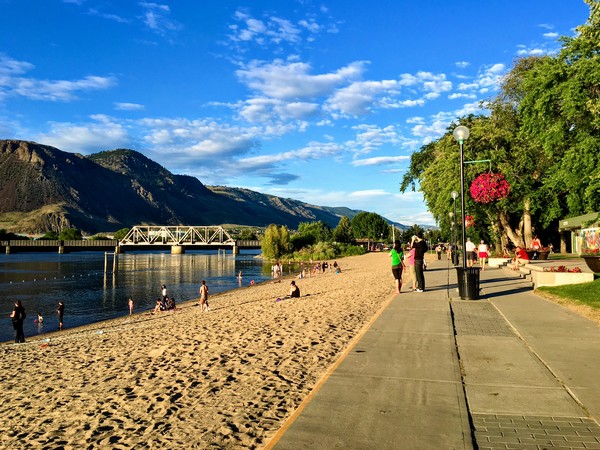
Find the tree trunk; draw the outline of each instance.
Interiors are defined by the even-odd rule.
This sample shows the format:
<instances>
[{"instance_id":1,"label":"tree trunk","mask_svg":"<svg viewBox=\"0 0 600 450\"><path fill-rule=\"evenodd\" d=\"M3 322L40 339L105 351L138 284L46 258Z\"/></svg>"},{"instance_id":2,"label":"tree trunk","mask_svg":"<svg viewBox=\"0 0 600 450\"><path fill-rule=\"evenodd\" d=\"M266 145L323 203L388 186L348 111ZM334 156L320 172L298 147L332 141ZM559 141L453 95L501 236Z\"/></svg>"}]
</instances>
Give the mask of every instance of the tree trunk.
<instances>
[{"instance_id":1,"label":"tree trunk","mask_svg":"<svg viewBox=\"0 0 600 450\"><path fill-rule=\"evenodd\" d=\"M525 198L523 205L523 222L524 244L526 248L530 248L533 237L532 232L531 213L530 209L531 205L530 204L531 202L529 198Z\"/></svg>"},{"instance_id":2,"label":"tree trunk","mask_svg":"<svg viewBox=\"0 0 600 450\"><path fill-rule=\"evenodd\" d=\"M504 249L506 245L506 240L498 214L494 215L489 213L487 214L490 225L491 223L492 234L494 242L493 244L495 252L502 254Z\"/></svg>"},{"instance_id":3,"label":"tree trunk","mask_svg":"<svg viewBox=\"0 0 600 450\"><path fill-rule=\"evenodd\" d=\"M516 230L513 230L510 224L508 212L502 211L499 214L499 219L506 234L510 240L515 246L519 246L524 247L524 244L521 230L523 226L523 217L522 217Z\"/></svg>"}]
</instances>

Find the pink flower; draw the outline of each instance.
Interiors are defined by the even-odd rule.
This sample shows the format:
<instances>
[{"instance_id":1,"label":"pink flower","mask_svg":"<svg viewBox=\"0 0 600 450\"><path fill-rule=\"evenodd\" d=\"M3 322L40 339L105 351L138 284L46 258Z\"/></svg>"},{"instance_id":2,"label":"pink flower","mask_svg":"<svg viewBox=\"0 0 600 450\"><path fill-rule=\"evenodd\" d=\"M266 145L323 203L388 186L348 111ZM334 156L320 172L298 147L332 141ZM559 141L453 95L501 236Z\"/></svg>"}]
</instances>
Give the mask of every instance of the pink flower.
<instances>
[{"instance_id":1,"label":"pink flower","mask_svg":"<svg viewBox=\"0 0 600 450\"><path fill-rule=\"evenodd\" d=\"M475 202L486 204L501 199L506 198L510 192L510 185L501 173L482 173L472 183L470 187L470 193Z\"/></svg>"}]
</instances>

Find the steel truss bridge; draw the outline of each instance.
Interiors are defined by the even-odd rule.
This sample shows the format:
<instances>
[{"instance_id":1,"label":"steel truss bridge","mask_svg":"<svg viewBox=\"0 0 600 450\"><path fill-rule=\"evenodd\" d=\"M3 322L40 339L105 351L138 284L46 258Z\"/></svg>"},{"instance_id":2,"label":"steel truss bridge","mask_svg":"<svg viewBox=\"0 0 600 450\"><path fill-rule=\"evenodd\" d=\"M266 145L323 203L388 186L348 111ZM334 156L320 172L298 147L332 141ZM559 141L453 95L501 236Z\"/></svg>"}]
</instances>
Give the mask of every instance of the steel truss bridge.
<instances>
[{"instance_id":1,"label":"steel truss bridge","mask_svg":"<svg viewBox=\"0 0 600 450\"><path fill-rule=\"evenodd\" d=\"M125 251L138 247L153 247L170 247L172 253L184 253L185 249L232 248L234 254L239 252L239 248L260 248L260 241L245 241L235 240L226 229L220 226L133 226L124 238L119 241L118 248Z\"/></svg>"}]
</instances>

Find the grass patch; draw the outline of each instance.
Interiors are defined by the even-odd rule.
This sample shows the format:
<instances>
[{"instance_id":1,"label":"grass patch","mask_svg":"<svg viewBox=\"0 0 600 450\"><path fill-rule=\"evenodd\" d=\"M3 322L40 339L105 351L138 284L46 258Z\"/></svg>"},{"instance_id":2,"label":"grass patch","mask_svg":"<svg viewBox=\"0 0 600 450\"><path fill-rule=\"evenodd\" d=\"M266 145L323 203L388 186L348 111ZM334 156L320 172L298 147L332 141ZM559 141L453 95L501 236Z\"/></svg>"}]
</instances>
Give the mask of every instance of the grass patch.
<instances>
[{"instance_id":1,"label":"grass patch","mask_svg":"<svg viewBox=\"0 0 600 450\"><path fill-rule=\"evenodd\" d=\"M600 324L600 278L596 278L593 282L572 285L552 286L545 286L537 289L534 291L543 297L562 305Z\"/></svg>"}]
</instances>

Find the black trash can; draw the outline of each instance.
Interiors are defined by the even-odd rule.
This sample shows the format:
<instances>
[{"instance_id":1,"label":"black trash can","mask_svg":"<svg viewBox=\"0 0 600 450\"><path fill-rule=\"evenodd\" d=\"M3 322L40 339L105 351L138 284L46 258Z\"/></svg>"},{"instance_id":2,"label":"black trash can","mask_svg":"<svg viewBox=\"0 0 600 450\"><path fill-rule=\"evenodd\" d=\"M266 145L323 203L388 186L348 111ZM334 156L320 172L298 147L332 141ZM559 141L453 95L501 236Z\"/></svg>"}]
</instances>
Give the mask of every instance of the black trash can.
<instances>
[{"instance_id":1,"label":"black trash can","mask_svg":"<svg viewBox=\"0 0 600 450\"><path fill-rule=\"evenodd\" d=\"M472 267L470 268L456 267L459 293L460 298L464 300L479 300L480 282L480 268Z\"/></svg>"}]
</instances>

